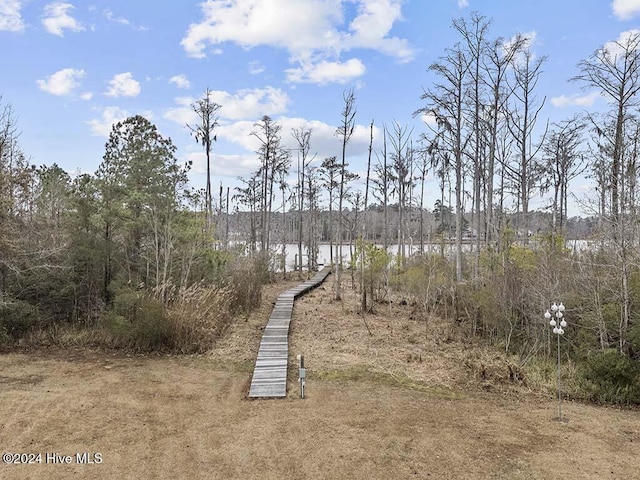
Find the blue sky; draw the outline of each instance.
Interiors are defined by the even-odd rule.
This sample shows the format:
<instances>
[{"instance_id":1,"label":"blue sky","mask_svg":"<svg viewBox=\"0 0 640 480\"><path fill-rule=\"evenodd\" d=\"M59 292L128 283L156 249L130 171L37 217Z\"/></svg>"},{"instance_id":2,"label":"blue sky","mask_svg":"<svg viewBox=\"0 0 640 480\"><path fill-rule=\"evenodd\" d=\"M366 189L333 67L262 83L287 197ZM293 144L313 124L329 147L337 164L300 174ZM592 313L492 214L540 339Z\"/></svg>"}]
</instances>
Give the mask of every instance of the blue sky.
<instances>
[{"instance_id":1,"label":"blue sky","mask_svg":"<svg viewBox=\"0 0 640 480\"><path fill-rule=\"evenodd\" d=\"M549 56L537 92L548 100L540 116L556 122L586 108L605 108L604 100L568 80L577 73L576 64L602 45L639 26L640 0L506 0L263 0L155 1L105 0L83 1L0 0L0 94L3 102L11 104L19 121L21 147L36 165L57 163L69 172L94 172L101 161L112 122L143 113L178 147L178 159L195 161L190 177L194 186L204 185L204 153L189 135L185 122L195 122L189 106L207 87L214 91L214 100L221 104L218 141L214 146L213 182L235 187L237 175L248 175L258 167L251 129L264 113L282 123L284 145L295 146L289 134L291 127L312 126L311 150L321 158L339 153L339 142L334 133L340 114L344 89L355 88L358 129L348 152L353 170L365 170L369 123L374 120L377 128L394 120L414 126L416 137L425 127L411 114L421 106L419 96L432 80L426 68L458 40L450 21L476 11L492 19L491 36L509 38L519 32L531 36L536 54ZM576 194L589 189L583 179L574 184ZM428 187L434 200L439 195L433 180Z\"/></svg>"}]
</instances>

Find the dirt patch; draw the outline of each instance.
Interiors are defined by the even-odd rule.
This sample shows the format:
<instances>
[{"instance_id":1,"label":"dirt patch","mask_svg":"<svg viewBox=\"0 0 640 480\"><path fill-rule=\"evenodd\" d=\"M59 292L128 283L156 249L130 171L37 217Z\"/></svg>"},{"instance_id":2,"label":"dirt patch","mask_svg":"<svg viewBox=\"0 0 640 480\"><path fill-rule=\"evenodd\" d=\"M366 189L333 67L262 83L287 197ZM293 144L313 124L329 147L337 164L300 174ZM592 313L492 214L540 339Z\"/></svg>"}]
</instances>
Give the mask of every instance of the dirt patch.
<instances>
[{"instance_id":1,"label":"dirt patch","mask_svg":"<svg viewBox=\"0 0 640 480\"><path fill-rule=\"evenodd\" d=\"M252 401L244 399L261 334L276 295L298 282L294 281L273 286L266 292L260 312L235 322L210 355L150 358L75 351L1 355L0 361L0 446L3 453L43 453L42 464L0 465L0 479L132 478L261 479L307 478L534 479L639 479L640 413L567 402L564 409L568 423L556 422L554 398L521 387L486 389L476 373L455 361L460 345L446 325L433 320L431 328L412 316L411 305L392 304L367 320L371 336L355 311L353 297L333 303L329 286L320 287L298 302L294 310L290 352L292 365L296 354L304 353L308 370L307 399L299 400L295 368L291 372L287 399ZM78 465L74 454L100 454L101 464ZM45 454L74 455L72 464L47 464Z\"/></svg>"}]
</instances>

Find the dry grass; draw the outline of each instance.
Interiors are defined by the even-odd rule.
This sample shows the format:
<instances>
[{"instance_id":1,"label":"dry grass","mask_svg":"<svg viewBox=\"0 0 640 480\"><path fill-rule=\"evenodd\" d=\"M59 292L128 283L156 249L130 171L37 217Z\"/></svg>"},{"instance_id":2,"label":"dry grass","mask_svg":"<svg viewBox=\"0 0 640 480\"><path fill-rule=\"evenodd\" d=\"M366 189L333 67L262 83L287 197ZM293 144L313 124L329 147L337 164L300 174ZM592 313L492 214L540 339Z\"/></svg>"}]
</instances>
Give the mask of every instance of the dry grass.
<instances>
[{"instance_id":1,"label":"dry grass","mask_svg":"<svg viewBox=\"0 0 640 480\"><path fill-rule=\"evenodd\" d=\"M389 375L393 377L404 377L429 387L445 388L453 392L480 389L507 392L529 392L524 375L515 364L499 352L489 350L466 338L452 322L434 317L425 317L416 306L409 304L401 297L391 297L389 303L377 306L375 314L362 316L359 311L357 293L352 289L344 289L341 302L333 301L332 287L325 285L298 300L295 307L291 351L307 357L310 373L316 373L321 377L328 371L357 367L379 375Z\"/></svg>"},{"instance_id":2,"label":"dry grass","mask_svg":"<svg viewBox=\"0 0 640 480\"><path fill-rule=\"evenodd\" d=\"M370 479L409 478L432 479L639 479L640 415L635 411L604 408L571 402L565 404L566 423L554 422L555 404L552 395L529 392L529 387L498 376L509 370L499 357L459 338L453 326L435 319L424 320L412 314L412 306L394 302L366 318L371 336L355 311L355 302L348 294L344 303L333 302L328 285L315 290L295 304L290 362L303 352L309 372L305 401L299 400L294 370L286 400L247 401L246 393L261 334L277 294L296 284L297 280L266 287L259 313L234 320L211 354L173 357L126 356L71 350L26 355L14 354L0 356L0 446L7 452L101 452L104 459L101 465L0 465L0 478L63 479L71 478L230 479ZM485 379L478 366L485 363Z\"/></svg>"},{"instance_id":3,"label":"dry grass","mask_svg":"<svg viewBox=\"0 0 640 480\"><path fill-rule=\"evenodd\" d=\"M171 294L169 301L169 306L167 314L172 334L173 349L181 353L199 353L212 348L216 339L225 331L231 319L230 311L233 295L229 289L213 287L199 284L195 284L185 289L176 291Z\"/></svg>"}]
</instances>

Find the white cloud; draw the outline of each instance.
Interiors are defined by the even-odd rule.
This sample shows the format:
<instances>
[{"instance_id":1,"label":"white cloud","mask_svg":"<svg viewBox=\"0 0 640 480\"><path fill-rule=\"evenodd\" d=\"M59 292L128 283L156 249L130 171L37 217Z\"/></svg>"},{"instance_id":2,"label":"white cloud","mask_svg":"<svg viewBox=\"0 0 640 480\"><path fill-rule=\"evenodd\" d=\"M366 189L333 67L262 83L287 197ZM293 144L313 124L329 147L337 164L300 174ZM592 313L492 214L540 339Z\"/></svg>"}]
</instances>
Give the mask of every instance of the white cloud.
<instances>
[{"instance_id":1,"label":"white cloud","mask_svg":"<svg viewBox=\"0 0 640 480\"><path fill-rule=\"evenodd\" d=\"M66 96L72 94L75 89L80 85L80 81L85 75L85 71L81 69L66 68L61 70L60 70L42 80L37 80L36 82L40 89L57 96Z\"/></svg>"},{"instance_id":2,"label":"white cloud","mask_svg":"<svg viewBox=\"0 0 640 480\"><path fill-rule=\"evenodd\" d=\"M390 35L393 25L402 19L401 8L403 0L308 0L304 2L297 0L231 0L223 1L208 0L201 4L203 18L201 22L190 25L181 43L188 55L199 58L206 57L208 46L219 46L229 41L248 49L260 45L286 49L289 53L291 62L300 64L300 70L315 70L308 63L323 63L342 64L340 57L342 53L356 48L371 49L387 54L402 62L411 60L415 53L407 40ZM356 14L347 25L345 17L352 3L356 3ZM309 80L308 75L294 75L294 78Z\"/></svg>"},{"instance_id":3,"label":"white cloud","mask_svg":"<svg viewBox=\"0 0 640 480\"><path fill-rule=\"evenodd\" d=\"M345 83L361 76L365 73L366 68L360 59L353 58L345 62L338 62L322 61L315 63L305 62L298 68L286 69L287 80L291 82L324 84L331 83Z\"/></svg>"},{"instance_id":4,"label":"white cloud","mask_svg":"<svg viewBox=\"0 0 640 480\"><path fill-rule=\"evenodd\" d=\"M223 176L232 177L245 176L259 168L259 161L256 155L251 153L243 154L222 154L215 152L215 146L211 157L211 161L214 176ZM188 161L192 162L192 167L191 171L196 174L203 175L207 173L206 156L201 147L194 151L191 147L191 151L182 157L182 161Z\"/></svg>"},{"instance_id":5,"label":"white cloud","mask_svg":"<svg viewBox=\"0 0 640 480\"><path fill-rule=\"evenodd\" d=\"M625 50L625 46L629 47L634 45L631 40L640 35L640 29L632 29L625 31L621 32L617 40L608 42L604 45L603 49L609 54L614 57L618 56L623 55Z\"/></svg>"},{"instance_id":6,"label":"white cloud","mask_svg":"<svg viewBox=\"0 0 640 480\"><path fill-rule=\"evenodd\" d=\"M523 39L523 48L532 48L536 44L537 34L538 33L534 30L528 32L516 34L508 40L504 42L503 47L504 52L511 50L512 46L517 39Z\"/></svg>"},{"instance_id":7,"label":"white cloud","mask_svg":"<svg viewBox=\"0 0 640 480\"><path fill-rule=\"evenodd\" d=\"M259 141L250 134L256 129L254 125L257 120L242 120L221 125L217 128L218 135L218 139L227 141L242 147L251 152L256 151L259 147Z\"/></svg>"},{"instance_id":8,"label":"white cloud","mask_svg":"<svg viewBox=\"0 0 640 480\"><path fill-rule=\"evenodd\" d=\"M44 15L42 22L45 28L50 33L62 37L64 36L64 30L79 31L85 30L85 27L68 13L75 8L72 4L60 2L55 2L44 6Z\"/></svg>"},{"instance_id":9,"label":"white cloud","mask_svg":"<svg viewBox=\"0 0 640 480\"><path fill-rule=\"evenodd\" d=\"M277 120L283 125L283 144L287 147L293 149L297 148L297 144L290 134L292 128L309 128L312 130L311 145L311 151L317 154L319 159L339 154L341 146L339 137L336 134L337 126L328 124L324 122L316 120L309 120L302 118L294 118L282 117ZM347 156L360 156L367 155L370 139L370 126L366 125L356 124L347 151ZM374 125L374 139L380 139L382 134L380 129ZM376 140L374 140L374 150L376 147Z\"/></svg>"},{"instance_id":10,"label":"white cloud","mask_svg":"<svg viewBox=\"0 0 640 480\"><path fill-rule=\"evenodd\" d=\"M187 75L181 74L180 75L176 75L171 77L168 82L175 84L177 88L185 89L189 89L190 87L190 83L186 76Z\"/></svg>"},{"instance_id":11,"label":"white cloud","mask_svg":"<svg viewBox=\"0 0 640 480\"><path fill-rule=\"evenodd\" d=\"M236 94L231 94L225 91L213 91L211 99L223 107L219 111L221 118L234 120L260 118L264 115L276 115L285 112L289 102L289 98L287 94L279 89L268 86L264 88L247 89L239 90Z\"/></svg>"},{"instance_id":12,"label":"white cloud","mask_svg":"<svg viewBox=\"0 0 640 480\"><path fill-rule=\"evenodd\" d=\"M611 5L614 15L620 20L628 20L640 13L640 0L614 0Z\"/></svg>"},{"instance_id":13,"label":"white cloud","mask_svg":"<svg viewBox=\"0 0 640 480\"><path fill-rule=\"evenodd\" d=\"M524 38L524 43L523 47L526 48L534 48L532 47L536 44L537 36L537 31L533 30L532 31L526 32L520 35Z\"/></svg>"},{"instance_id":14,"label":"white cloud","mask_svg":"<svg viewBox=\"0 0 640 480\"><path fill-rule=\"evenodd\" d=\"M218 115L223 120L242 120L247 119L254 120L266 115L272 116L285 112L289 102L289 98L286 93L279 89L268 86L264 88L247 89L239 90L234 94L224 91L211 91L211 101L221 105ZM196 123L198 119L191 106L197 98L189 97L179 97L174 100L178 106L165 111L163 117L180 125Z\"/></svg>"},{"instance_id":15,"label":"white cloud","mask_svg":"<svg viewBox=\"0 0 640 480\"><path fill-rule=\"evenodd\" d=\"M388 36L395 22L402 20L402 0L360 0L358 4L358 14L350 24L350 31L343 40L346 48L366 48L373 49L394 57L403 62L413 59L414 53L407 40Z\"/></svg>"},{"instance_id":16,"label":"white cloud","mask_svg":"<svg viewBox=\"0 0 640 480\"><path fill-rule=\"evenodd\" d=\"M195 99L191 97L179 97L174 100L178 105L177 107L169 108L164 113L162 117L184 127L187 124L192 125L196 124L198 120L198 116L193 110L191 106Z\"/></svg>"},{"instance_id":17,"label":"white cloud","mask_svg":"<svg viewBox=\"0 0 640 480\"><path fill-rule=\"evenodd\" d=\"M93 97L93 93L91 92L85 92L80 95L80 97L81 99L86 101L91 99Z\"/></svg>"},{"instance_id":18,"label":"white cloud","mask_svg":"<svg viewBox=\"0 0 640 480\"><path fill-rule=\"evenodd\" d=\"M517 39L522 42L522 48L531 52L530 60L534 60L535 56L534 47L537 43L537 31L533 30L528 32L516 34L508 40L503 43L503 55L506 55L512 48ZM514 63L521 65L525 60L525 54L523 51L519 51L514 57Z\"/></svg>"},{"instance_id":19,"label":"white cloud","mask_svg":"<svg viewBox=\"0 0 640 480\"><path fill-rule=\"evenodd\" d=\"M204 57L207 44L217 45L229 41L248 47L263 45L285 48L294 51L327 47L329 43L334 43L338 39L334 28L334 24L342 20L341 2L337 0L311 0L304 2L289 0L274 0L267 2L260 0L233 0L222 2L208 0L201 4L204 19L199 23L191 24L181 43L187 53L195 57Z\"/></svg>"},{"instance_id":20,"label":"white cloud","mask_svg":"<svg viewBox=\"0 0 640 480\"><path fill-rule=\"evenodd\" d=\"M457 4L459 9L463 9L469 6L469 4L468 0L458 0Z\"/></svg>"},{"instance_id":21,"label":"white cloud","mask_svg":"<svg viewBox=\"0 0 640 480\"><path fill-rule=\"evenodd\" d=\"M597 99L601 96L599 92L592 92L588 94L583 96L575 95L568 96L564 95L561 95L557 97L553 97L551 100L552 105L560 108L570 106L592 106Z\"/></svg>"},{"instance_id":22,"label":"white cloud","mask_svg":"<svg viewBox=\"0 0 640 480\"><path fill-rule=\"evenodd\" d=\"M109 90L105 93L107 96L116 97L124 96L135 97L140 93L141 88L139 82L135 80L130 72L123 73L117 74L109 81Z\"/></svg>"},{"instance_id":23,"label":"white cloud","mask_svg":"<svg viewBox=\"0 0 640 480\"><path fill-rule=\"evenodd\" d=\"M108 137L111 133L112 125L125 119L130 116L127 111L115 106L104 107L101 113L101 116L85 122L90 127L91 135L98 136Z\"/></svg>"},{"instance_id":24,"label":"white cloud","mask_svg":"<svg viewBox=\"0 0 640 480\"><path fill-rule=\"evenodd\" d=\"M23 31L25 27L21 14L22 2L18 0L0 0L0 31L9 31L16 32Z\"/></svg>"},{"instance_id":25,"label":"white cloud","mask_svg":"<svg viewBox=\"0 0 640 480\"><path fill-rule=\"evenodd\" d=\"M297 144L291 134L291 128L311 128L312 132L311 141L311 151L319 159L338 154L340 150L340 141L336 134L336 126L320 121L294 117L279 117L274 119L281 127L282 146L293 150L297 149ZM257 130L256 121L243 120L225 125L221 125L218 129L218 138L235 144L242 147L250 152L255 152L259 147L259 141L250 133ZM356 125L348 149L348 156L367 155L370 138L370 125ZM380 138L381 134L379 127L374 127L374 138Z\"/></svg>"},{"instance_id":26,"label":"white cloud","mask_svg":"<svg viewBox=\"0 0 640 480\"><path fill-rule=\"evenodd\" d=\"M109 20L116 23L119 23L126 26L131 26L131 22L127 19L123 17L119 17L115 16L113 12L109 9L105 9L103 12L105 17Z\"/></svg>"},{"instance_id":27,"label":"white cloud","mask_svg":"<svg viewBox=\"0 0 640 480\"><path fill-rule=\"evenodd\" d=\"M110 9L104 9L103 14L109 21L130 27L136 30L143 31L147 30L147 28L143 26L138 26L134 25L131 21L124 17L116 16Z\"/></svg>"},{"instance_id":28,"label":"white cloud","mask_svg":"<svg viewBox=\"0 0 640 480\"><path fill-rule=\"evenodd\" d=\"M420 117L423 122L427 125L431 127L436 127L437 125L437 121L435 115L434 115L430 113L423 113Z\"/></svg>"},{"instance_id":29,"label":"white cloud","mask_svg":"<svg viewBox=\"0 0 640 480\"><path fill-rule=\"evenodd\" d=\"M248 70L250 74L255 75L261 73L265 71L265 67L258 61L253 61L249 63L249 68Z\"/></svg>"},{"instance_id":30,"label":"white cloud","mask_svg":"<svg viewBox=\"0 0 640 480\"><path fill-rule=\"evenodd\" d=\"M259 147L259 141L251 133L258 130L256 123L260 119L252 119L225 123L219 126L216 131L218 141L213 149L212 162L215 176L237 177L241 176L246 178L261 166L256 152ZM313 165L319 165L323 159L330 156L339 155L340 149L340 140L336 133L336 126L317 120L312 120L296 117L277 117L273 119L280 125L281 145L291 150L294 166L298 146L291 134L292 128L308 128L312 129L311 142L311 154L314 158ZM354 157L365 158L368 153L370 137L370 125L356 125L352 138L347 151L349 161L355 166ZM191 141L183 151L181 161L193 161L192 173L199 175L206 173L206 157L200 146ZM374 150L381 148L381 128L374 126Z\"/></svg>"}]
</instances>

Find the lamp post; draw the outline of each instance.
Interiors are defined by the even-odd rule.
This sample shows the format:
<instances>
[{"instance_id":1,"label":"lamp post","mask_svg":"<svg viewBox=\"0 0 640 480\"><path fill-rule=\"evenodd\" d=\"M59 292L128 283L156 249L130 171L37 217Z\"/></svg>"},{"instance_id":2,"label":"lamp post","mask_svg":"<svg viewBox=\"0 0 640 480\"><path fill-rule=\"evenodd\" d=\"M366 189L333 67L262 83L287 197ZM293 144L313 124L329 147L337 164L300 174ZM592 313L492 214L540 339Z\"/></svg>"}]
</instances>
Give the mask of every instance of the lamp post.
<instances>
[{"instance_id":1,"label":"lamp post","mask_svg":"<svg viewBox=\"0 0 640 480\"><path fill-rule=\"evenodd\" d=\"M560 336L564 334L564 329L567 325L567 322L563 319L565 307L562 302L558 305L555 301L551 307L551 313L548 309L544 315L545 319L549 320L549 324L553 327L553 333L557 335L557 375L558 397L558 410L559 414L558 417L559 421L562 421L562 408L561 385L560 360Z\"/></svg>"}]
</instances>

